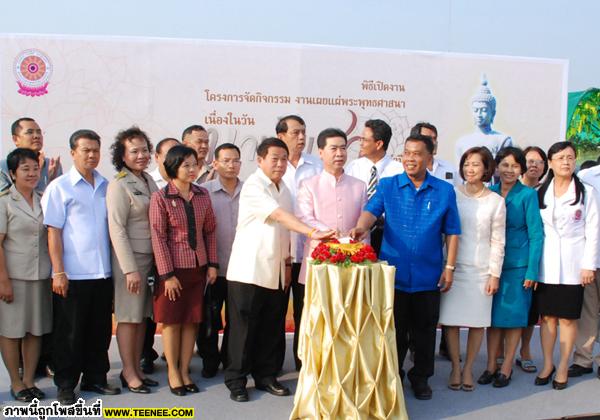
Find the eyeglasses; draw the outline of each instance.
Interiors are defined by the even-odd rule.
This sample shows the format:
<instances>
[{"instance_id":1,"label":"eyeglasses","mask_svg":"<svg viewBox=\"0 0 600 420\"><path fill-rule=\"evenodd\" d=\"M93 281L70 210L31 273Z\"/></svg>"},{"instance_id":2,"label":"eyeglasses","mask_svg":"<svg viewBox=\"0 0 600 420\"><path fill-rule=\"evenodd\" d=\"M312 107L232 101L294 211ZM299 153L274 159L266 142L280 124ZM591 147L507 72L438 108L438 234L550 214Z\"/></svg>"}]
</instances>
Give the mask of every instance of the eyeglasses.
<instances>
[{"instance_id":1,"label":"eyeglasses","mask_svg":"<svg viewBox=\"0 0 600 420\"><path fill-rule=\"evenodd\" d=\"M527 160L527 162L526 162L528 166L535 165L537 166L542 165L545 163L544 160L535 160L531 159L533 160Z\"/></svg>"}]
</instances>

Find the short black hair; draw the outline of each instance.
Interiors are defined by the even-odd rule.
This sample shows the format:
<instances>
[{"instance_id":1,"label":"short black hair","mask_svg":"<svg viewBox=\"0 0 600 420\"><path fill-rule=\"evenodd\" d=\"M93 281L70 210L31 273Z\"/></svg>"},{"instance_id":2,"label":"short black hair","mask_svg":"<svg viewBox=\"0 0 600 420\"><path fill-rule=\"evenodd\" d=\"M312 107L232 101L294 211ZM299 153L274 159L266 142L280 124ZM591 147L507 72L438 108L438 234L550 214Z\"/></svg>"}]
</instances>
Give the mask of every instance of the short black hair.
<instances>
[{"instance_id":1,"label":"short black hair","mask_svg":"<svg viewBox=\"0 0 600 420\"><path fill-rule=\"evenodd\" d=\"M336 128L329 128L322 130L319 134L317 138L317 145L319 149L324 149L326 146L328 138L337 137L343 137L347 144L347 136L345 132L340 129Z\"/></svg>"},{"instance_id":2,"label":"short black hair","mask_svg":"<svg viewBox=\"0 0 600 420\"><path fill-rule=\"evenodd\" d=\"M300 116L291 114L283 117L279 119L277 123L275 128L276 134L285 133L288 131L288 126L287 121L289 120L293 120L304 126L306 125L305 122Z\"/></svg>"},{"instance_id":3,"label":"short black hair","mask_svg":"<svg viewBox=\"0 0 600 420\"><path fill-rule=\"evenodd\" d=\"M437 138L438 133L437 129L433 124L426 122L420 122L411 128L410 135L414 135L421 134L421 131L423 128L428 129L434 132Z\"/></svg>"},{"instance_id":4,"label":"short black hair","mask_svg":"<svg viewBox=\"0 0 600 420\"><path fill-rule=\"evenodd\" d=\"M194 131L207 131L203 126L199 125L192 125L184 129L184 130L181 137L182 142L186 136L190 134Z\"/></svg>"},{"instance_id":5,"label":"short black hair","mask_svg":"<svg viewBox=\"0 0 600 420\"><path fill-rule=\"evenodd\" d=\"M35 161L39 163L39 152L34 151L30 149L24 148L16 148L8 154L6 160L10 178L14 183L14 177L11 175L16 172L21 163L24 163L26 159L30 159Z\"/></svg>"},{"instance_id":6,"label":"short black hair","mask_svg":"<svg viewBox=\"0 0 600 420\"><path fill-rule=\"evenodd\" d=\"M117 171L121 171L126 165L123 159L125 152L125 142L137 138L144 140L151 154L153 150L153 147L146 133L136 126L133 126L129 128L121 131L117 135L114 142L110 147L112 155L112 161L113 165Z\"/></svg>"},{"instance_id":7,"label":"short black hair","mask_svg":"<svg viewBox=\"0 0 600 420\"><path fill-rule=\"evenodd\" d=\"M289 150L286 144L281 140L275 137L270 137L272 138L267 138L262 141L257 148L256 154L262 158L265 158L268 153L268 149L271 147L283 148L289 156Z\"/></svg>"},{"instance_id":8,"label":"short black hair","mask_svg":"<svg viewBox=\"0 0 600 420\"><path fill-rule=\"evenodd\" d=\"M156 148L155 150L157 154L161 154L162 148L165 144L169 142L174 141L178 144L180 144L180 141L177 139L169 137L165 138L164 138L157 143Z\"/></svg>"},{"instance_id":9,"label":"short black hair","mask_svg":"<svg viewBox=\"0 0 600 420\"><path fill-rule=\"evenodd\" d=\"M387 151L392 135L392 130L390 126L384 121L379 119L372 119L365 122L365 127L371 129L373 133L373 136L376 141L382 141L384 151Z\"/></svg>"},{"instance_id":10,"label":"short black hair","mask_svg":"<svg viewBox=\"0 0 600 420\"><path fill-rule=\"evenodd\" d=\"M179 168L182 164L184 160L190 156L194 156L198 160L197 152L193 149L187 146L183 145L176 145L169 150L165 158L164 162L164 166L166 174L171 180L177 178L177 173Z\"/></svg>"},{"instance_id":11,"label":"short black hair","mask_svg":"<svg viewBox=\"0 0 600 420\"><path fill-rule=\"evenodd\" d=\"M89 129L81 129L74 132L70 137L69 141L69 145L71 150L75 150L77 147L77 141L82 138L89 139L98 142L99 146L101 143L100 136L94 131Z\"/></svg>"},{"instance_id":12,"label":"short black hair","mask_svg":"<svg viewBox=\"0 0 600 420\"><path fill-rule=\"evenodd\" d=\"M429 136L419 134L417 135L413 135L411 134L405 141L405 143L411 141L421 142L425 144L427 151L431 154L433 154L434 150L434 144L432 138Z\"/></svg>"},{"instance_id":13,"label":"short black hair","mask_svg":"<svg viewBox=\"0 0 600 420\"><path fill-rule=\"evenodd\" d=\"M11 134L14 135L18 135L21 128L20 124L24 121L34 122L36 121L32 118L28 117L21 117L13 122L11 126Z\"/></svg>"},{"instance_id":14,"label":"short black hair","mask_svg":"<svg viewBox=\"0 0 600 420\"><path fill-rule=\"evenodd\" d=\"M236 150L239 156L241 157L241 152L238 146L235 145L231 143L224 143L220 145L215 149L214 154L215 160L218 159L219 153L222 150L227 150L231 149L232 150Z\"/></svg>"},{"instance_id":15,"label":"short black hair","mask_svg":"<svg viewBox=\"0 0 600 420\"><path fill-rule=\"evenodd\" d=\"M509 156L512 156L521 168L521 175L524 174L527 170L526 160L524 152L520 148L512 146L508 146L503 148L498 151L495 158L495 162L497 166L499 165L502 160Z\"/></svg>"},{"instance_id":16,"label":"short black hair","mask_svg":"<svg viewBox=\"0 0 600 420\"><path fill-rule=\"evenodd\" d=\"M537 146L530 146L526 148L525 148L523 152L524 153L526 159L527 154L530 152L535 152L539 154L544 162L544 168L540 178L541 179L544 177L548 170L549 169L548 160L546 153L544 150Z\"/></svg>"},{"instance_id":17,"label":"short black hair","mask_svg":"<svg viewBox=\"0 0 600 420\"><path fill-rule=\"evenodd\" d=\"M481 181L485 183L490 181L493 177L496 165L492 154L488 148L483 146L473 147L464 152L464 153L461 157L459 167L459 173L462 179L465 180L463 168L465 162L471 155L478 154L481 158L485 171L482 177Z\"/></svg>"},{"instance_id":18,"label":"short black hair","mask_svg":"<svg viewBox=\"0 0 600 420\"><path fill-rule=\"evenodd\" d=\"M587 169L598 165L599 163L595 160L585 160L580 166L580 170Z\"/></svg>"}]
</instances>

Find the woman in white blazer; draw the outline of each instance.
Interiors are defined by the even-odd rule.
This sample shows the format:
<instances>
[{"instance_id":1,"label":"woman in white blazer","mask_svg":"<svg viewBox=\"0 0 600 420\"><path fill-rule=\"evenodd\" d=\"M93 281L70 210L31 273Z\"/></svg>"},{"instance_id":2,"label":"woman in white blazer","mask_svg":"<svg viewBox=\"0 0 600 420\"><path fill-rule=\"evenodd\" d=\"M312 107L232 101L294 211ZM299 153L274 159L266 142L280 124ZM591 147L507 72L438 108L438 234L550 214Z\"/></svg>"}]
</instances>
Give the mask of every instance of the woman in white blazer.
<instances>
[{"instance_id":1,"label":"woman in white blazer","mask_svg":"<svg viewBox=\"0 0 600 420\"><path fill-rule=\"evenodd\" d=\"M593 188L581 182L575 173L576 155L575 146L570 142L558 142L551 146L548 152L550 170L546 179L538 191L545 236L540 274L540 282L537 288L536 299L542 320L541 329L541 341L544 359L544 367L535 381L535 385L546 385L555 371L553 387L560 390L567 387L568 363L577 334L577 320L580 316L583 300L583 287L594 281L594 274L597 264L599 240L598 199ZM555 370L552 357L557 334L557 326L560 326L560 346L561 354L558 366Z\"/></svg>"}]
</instances>

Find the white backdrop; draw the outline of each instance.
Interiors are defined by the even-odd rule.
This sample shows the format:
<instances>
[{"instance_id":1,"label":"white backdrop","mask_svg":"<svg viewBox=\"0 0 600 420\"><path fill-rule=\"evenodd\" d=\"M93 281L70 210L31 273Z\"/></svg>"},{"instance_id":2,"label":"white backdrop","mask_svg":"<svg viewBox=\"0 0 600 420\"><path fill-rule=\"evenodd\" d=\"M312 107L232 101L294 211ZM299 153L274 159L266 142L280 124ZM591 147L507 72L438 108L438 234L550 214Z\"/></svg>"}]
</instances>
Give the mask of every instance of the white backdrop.
<instances>
[{"instance_id":1,"label":"white backdrop","mask_svg":"<svg viewBox=\"0 0 600 420\"><path fill-rule=\"evenodd\" d=\"M117 131L135 124L144 129L155 143L166 136L179 138L183 129L192 124L201 124L209 129L212 149L227 140L242 147L244 177L254 169L254 148L261 138L273 135L277 118L290 113L300 114L307 122L307 151L316 153L316 137L321 129L332 126L344 129L351 139L350 157L358 154L358 137L367 118L382 118L395 130L389 154L398 154L411 126L422 119L438 126L441 157L454 161L454 141L473 130L469 99L478 91L481 75L485 74L498 103L494 129L510 135L521 146L536 144L545 147L565 136L568 63L564 60L352 48L240 42L143 38L40 36L0 36L0 135L3 157L13 146L10 136L10 125L17 117L30 116L37 120L45 133L45 148L48 155L61 155L66 170L69 166L68 137L77 128L95 129L102 136L104 154L100 169L107 177L113 173L107 149ZM45 94L33 97L19 92L19 82L28 71L34 85L48 78ZM24 50L37 50L44 58L31 60Z\"/></svg>"}]
</instances>

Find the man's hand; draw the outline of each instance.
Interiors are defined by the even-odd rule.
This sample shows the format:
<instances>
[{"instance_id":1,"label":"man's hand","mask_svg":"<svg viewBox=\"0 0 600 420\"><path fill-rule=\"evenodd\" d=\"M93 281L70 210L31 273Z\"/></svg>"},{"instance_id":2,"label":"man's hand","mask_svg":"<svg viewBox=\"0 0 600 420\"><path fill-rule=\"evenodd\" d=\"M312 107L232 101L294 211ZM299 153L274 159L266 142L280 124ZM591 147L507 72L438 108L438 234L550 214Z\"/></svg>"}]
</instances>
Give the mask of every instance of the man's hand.
<instances>
[{"instance_id":1,"label":"man's hand","mask_svg":"<svg viewBox=\"0 0 600 420\"><path fill-rule=\"evenodd\" d=\"M207 280L208 284L212 285L216 283L218 273L216 268L214 267L208 267L207 272Z\"/></svg>"},{"instance_id":2,"label":"man's hand","mask_svg":"<svg viewBox=\"0 0 600 420\"><path fill-rule=\"evenodd\" d=\"M315 232L311 234L310 238L316 240L320 240L332 238L335 235L336 231L334 230L329 230L327 231L315 231Z\"/></svg>"},{"instance_id":3,"label":"man's hand","mask_svg":"<svg viewBox=\"0 0 600 420\"><path fill-rule=\"evenodd\" d=\"M286 263L285 269L284 284L284 290L286 293L291 284L292 280L292 266Z\"/></svg>"},{"instance_id":4,"label":"man's hand","mask_svg":"<svg viewBox=\"0 0 600 420\"><path fill-rule=\"evenodd\" d=\"M354 227L356 228L351 229L349 233L349 236L353 239L357 241L360 241L366 237L369 232L369 230L358 227Z\"/></svg>"},{"instance_id":5,"label":"man's hand","mask_svg":"<svg viewBox=\"0 0 600 420\"><path fill-rule=\"evenodd\" d=\"M453 276L454 272L452 270L448 269L444 269L440 277L440 279L437 286L441 288L440 291L443 293L449 291L452 286L453 280Z\"/></svg>"},{"instance_id":6,"label":"man's hand","mask_svg":"<svg viewBox=\"0 0 600 420\"><path fill-rule=\"evenodd\" d=\"M65 273L61 273L57 274L54 274L52 278L52 291L66 299L69 285L69 281Z\"/></svg>"},{"instance_id":7,"label":"man's hand","mask_svg":"<svg viewBox=\"0 0 600 420\"><path fill-rule=\"evenodd\" d=\"M48 168L48 176L49 180L51 180L55 179L58 174L58 169L60 166L60 156L59 156L55 158L50 158Z\"/></svg>"}]
</instances>

